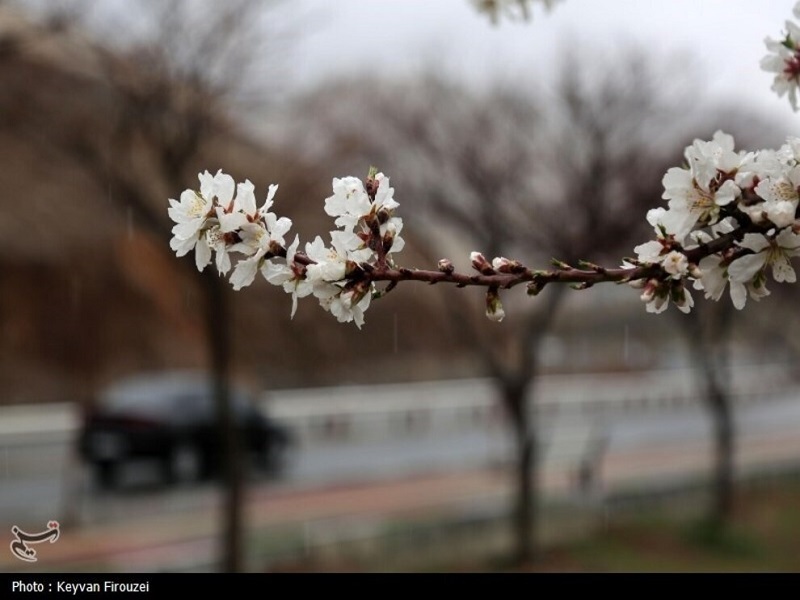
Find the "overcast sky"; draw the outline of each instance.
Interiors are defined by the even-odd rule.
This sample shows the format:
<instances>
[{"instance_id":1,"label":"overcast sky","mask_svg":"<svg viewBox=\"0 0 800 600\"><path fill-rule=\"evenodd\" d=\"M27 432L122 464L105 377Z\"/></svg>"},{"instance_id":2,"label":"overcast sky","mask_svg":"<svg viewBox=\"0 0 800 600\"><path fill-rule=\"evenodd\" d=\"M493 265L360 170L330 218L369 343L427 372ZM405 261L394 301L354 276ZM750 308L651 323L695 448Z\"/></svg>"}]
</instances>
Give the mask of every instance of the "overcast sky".
<instances>
[{"instance_id":1,"label":"overcast sky","mask_svg":"<svg viewBox=\"0 0 800 600\"><path fill-rule=\"evenodd\" d=\"M537 3L533 20L526 24L506 22L494 27L465 0L292 0L291 11L300 8L309 17L305 35L297 39L291 86L296 89L309 86L323 78L370 69L390 74L404 74L431 63L470 84L480 85L493 76L517 77L526 80L546 78L566 40L577 45L588 61L596 59L599 51L613 48L624 42L639 42L660 58L691 55L708 77L706 88L720 94L737 96L785 116L789 127L800 121L791 111L785 98L780 100L769 91L771 76L759 69L758 62L765 53L764 36L779 37L796 0L663 0L659 2L636 0L562 0L549 13Z\"/></svg>"}]
</instances>

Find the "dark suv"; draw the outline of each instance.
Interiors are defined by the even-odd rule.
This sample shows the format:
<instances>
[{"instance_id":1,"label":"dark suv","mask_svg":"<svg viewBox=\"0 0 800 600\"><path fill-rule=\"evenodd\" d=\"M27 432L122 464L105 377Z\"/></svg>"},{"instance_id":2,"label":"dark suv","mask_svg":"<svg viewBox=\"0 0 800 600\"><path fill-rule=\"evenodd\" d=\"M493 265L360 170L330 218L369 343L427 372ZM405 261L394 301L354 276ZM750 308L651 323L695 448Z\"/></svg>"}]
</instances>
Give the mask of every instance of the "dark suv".
<instances>
[{"instance_id":1,"label":"dark suv","mask_svg":"<svg viewBox=\"0 0 800 600\"><path fill-rule=\"evenodd\" d=\"M132 460L149 459L158 465L166 481L210 478L219 472L221 448L218 436L212 390L208 375L200 373L161 373L154 375L142 375L126 379L107 388L100 396L96 405L87 412L79 439L79 449L82 457L91 464L101 485L109 487L118 483L121 467ZM254 458L256 464L272 473L279 471L284 467L285 455L292 441L289 431L271 420L257 409L247 395L237 388L231 391L232 409L243 454Z\"/></svg>"}]
</instances>

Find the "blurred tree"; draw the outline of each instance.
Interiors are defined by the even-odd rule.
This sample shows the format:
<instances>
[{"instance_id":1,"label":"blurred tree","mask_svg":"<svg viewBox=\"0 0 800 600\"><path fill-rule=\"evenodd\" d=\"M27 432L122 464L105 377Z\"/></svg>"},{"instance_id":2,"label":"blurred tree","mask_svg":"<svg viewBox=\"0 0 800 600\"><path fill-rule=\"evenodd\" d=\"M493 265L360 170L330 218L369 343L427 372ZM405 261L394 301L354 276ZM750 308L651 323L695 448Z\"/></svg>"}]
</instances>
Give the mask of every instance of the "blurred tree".
<instances>
[{"instance_id":1,"label":"blurred tree","mask_svg":"<svg viewBox=\"0 0 800 600\"><path fill-rule=\"evenodd\" d=\"M670 94L664 92L657 72L637 51L606 71L598 72L568 52L552 95L528 93L521 84L497 86L479 95L432 74L412 84L354 81L319 92L298 110L304 115L313 114L324 121L330 149L384 166L395 181L402 181L407 218L426 233L431 256L453 248L453 237L490 258L503 255L533 261L549 254L567 262L631 254L633 245L651 233L642 215L657 203L662 191L660 181L675 151L681 114ZM532 401L542 341L564 297L564 286L554 286L542 293L542 298L514 308L501 326L475 319L475 306L466 306L468 294L443 294L456 331L471 341L510 416L516 444L516 495L514 515L517 559L526 560L535 557L538 443ZM334 108L318 99L338 97ZM352 91L370 88L368 97ZM320 132L314 129L315 142L321 143Z\"/></svg>"},{"instance_id":2,"label":"blurred tree","mask_svg":"<svg viewBox=\"0 0 800 600\"><path fill-rule=\"evenodd\" d=\"M735 456L737 435L734 416L735 409L729 383L732 365L730 359L730 346L736 311L726 296L718 302L697 302L689 314L673 314L679 325L688 350L689 363L694 367L702 402L711 419L713 448L710 501L705 518L709 533L719 536L730 523L734 506L735 482ZM714 131L720 129L734 135L737 148L778 147L781 138L780 127L762 116L739 108L720 106L716 111L706 110L701 111L693 128L700 139L710 139ZM773 313L762 326L770 330L774 329L778 320ZM751 349L758 345L754 337L750 342ZM781 286L783 292L790 291ZM685 145L692 139L686 138Z\"/></svg>"},{"instance_id":3,"label":"blurred tree","mask_svg":"<svg viewBox=\"0 0 800 600\"><path fill-rule=\"evenodd\" d=\"M711 530L718 533L729 521L733 507L735 471L734 457L736 436L731 399L727 386L728 355L727 347L731 324L731 306L727 304L697 308L687 317L677 315L693 362L697 369L698 380L705 406L708 410L713 424L714 456L712 499L707 517ZM771 136L777 129L759 118L757 125L750 116L744 118L740 111L729 109L709 120L712 113L704 110L706 125L701 125L702 119L696 122L694 129L707 129L709 121L715 120L724 122L729 127L722 127L725 132L744 131L745 140L737 135L738 147L753 148L762 147L761 141ZM495 25L502 16L529 21L531 1L527 0L473 0L477 9L489 15ZM765 320L771 330L776 322L773 315L768 315ZM549 9L552 3L546 0L544 4ZM710 139L701 134L700 139ZM763 144L764 148L775 145Z\"/></svg>"},{"instance_id":4,"label":"blurred tree","mask_svg":"<svg viewBox=\"0 0 800 600\"><path fill-rule=\"evenodd\" d=\"M236 0L220 4L195 0L178 0L166 3L149 0L138 0L104 11L109 5L97 2L19 3L36 11L45 27L44 32L67 37L91 56L92 75L98 82L97 90L113 118L109 127L94 127L91 114L76 113L71 127L34 132L47 135L51 144L83 171L93 177L135 222L163 240L170 239L170 226L164 216L164 198L178 193L196 174L200 147L220 134L236 128L232 116L257 95L266 87L271 47L280 37L270 38L263 15L280 1L260 2L256 0ZM234 429L229 390L231 343L227 283L210 270L198 274L191 260L181 262L202 287L205 303L205 328L224 457L220 459L225 486L222 569L231 572L242 570L242 525L243 463ZM88 40L84 32L88 30L114 32L99 43ZM260 77L249 76L258 69Z\"/></svg>"},{"instance_id":5,"label":"blurred tree","mask_svg":"<svg viewBox=\"0 0 800 600\"><path fill-rule=\"evenodd\" d=\"M513 20L521 20L526 21L530 19L534 4L542 4L547 11L559 0L540 0L540 3L533 0L470 0L471 4L480 12L486 14L491 20L493 24L497 24L501 18L507 18Z\"/></svg>"}]
</instances>

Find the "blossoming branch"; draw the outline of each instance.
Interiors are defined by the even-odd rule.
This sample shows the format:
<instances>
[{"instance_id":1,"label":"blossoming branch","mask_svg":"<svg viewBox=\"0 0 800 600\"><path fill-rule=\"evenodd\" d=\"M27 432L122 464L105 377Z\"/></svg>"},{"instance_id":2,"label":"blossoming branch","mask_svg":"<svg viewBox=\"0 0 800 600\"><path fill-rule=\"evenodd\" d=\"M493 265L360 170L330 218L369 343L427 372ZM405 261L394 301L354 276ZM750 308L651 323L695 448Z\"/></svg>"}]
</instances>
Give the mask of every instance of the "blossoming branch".
<instances>
[{"instance_id":1,"label":"blossoming branch","mask_svg":"<svg viewBox=\"0 0 800 600\"><path fill-rule=\"evenodd\" d=\"M525 282L529 295L537 295L548 283L568 283L580 290L601 282L626 283L639 290L648 312L662 313L671 302L685 313L695 304L689 288L718 301L727 287L734 306L741 310L749 297L755 301L770 294L766 286L769 272L776 282L796 282L796 275L789 260L800 253L800 220L796 217L800 196L800 138L790 138L778 150L736 151L733 137L718 130L710 141L696 140L685 151L685 166L668 169L662 180L667 207L652 208L646 215L656 237L633 248L636 256L624 259L619 267L608 268L582 260L576 267L554 259L550 269L532 269L517 260L471 252L472 273L460 273L448 259L440 260L435 271L399 267L394 258L404 247L402 219L395 214L399 206L387 176L372 169L364 182L357 177L333 178L332 195L325 199L324 211L336 220L327 244L319 235L301 250L298 235L287 245L291 221L270 211L278 186L271 184L264 204L258 208L252 182L236 183L227 173L201 173L199 190L185 190L178 201L170 199L169 215L175 223L170 247L181 257L194 250L197 269L202 270L214 260L217 270L238 290L253 283L257 273L292 296L291 316L295 314L299 298L312 296L340 322L354 322L360 328L372 300L381 297L403 281L453 284L459 287L476 286L486 288L486 315L497 322L505 316L499 293ZM787 93L793 108L797 109L797 89L800 76L800 28L787 20L788 31L783 42L765 41L771 54L762 60L762 69L776 73L773 89L781 96ZM793 10L800 19L800 1ZM233 267L231 255L240 258Z\"/></svg>"}]
</instances>

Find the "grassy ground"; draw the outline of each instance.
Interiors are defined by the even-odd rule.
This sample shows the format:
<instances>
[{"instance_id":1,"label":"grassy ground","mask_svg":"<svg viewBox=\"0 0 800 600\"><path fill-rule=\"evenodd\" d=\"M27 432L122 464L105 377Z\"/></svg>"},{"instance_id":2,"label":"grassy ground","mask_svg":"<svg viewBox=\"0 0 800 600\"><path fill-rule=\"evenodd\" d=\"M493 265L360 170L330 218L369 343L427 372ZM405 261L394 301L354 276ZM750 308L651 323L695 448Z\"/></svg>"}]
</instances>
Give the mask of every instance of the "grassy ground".
<instances>
[{"instance_id":1,"label":"grassy ground","mask_svg":"<svg viewBox=\"0 0 800 600\"><path fill-rule=\"evenodd\" d=\"M548 507L543 525L546 542L539 561L520 567L509 562L506 553L511 541L504 526L481 528L472 525L445 538L423 537L406 523L396 526L417 534L406 540L402 536L373 550L369 546L327 556L319 555L273 564L271 570L308 572L327 571L363 572L503 572L514 571L537 572L644 572L800 572L800 479L793 477L782 480L764 481L738 491L733 519L729 527L716 531L699 519L705 503L695 494L689 493L623 510L583 512L567 507Z\"/></svg>"},{"instance_id":2,"label":"grassy ground","mask_svg":"<svg viewBox=\"0 0 800 600\"><path fill-rule=\"evenodd\" d=\"M651 509L638 514L611 520L589 537L580 541L546 550L538 564L527 566L522 570L544 572L800 572L800 483L793 481L759 486L739 492L732 525L720 533L692 516L670 514L669 510Z\"/></svg>"}]
</instances>

